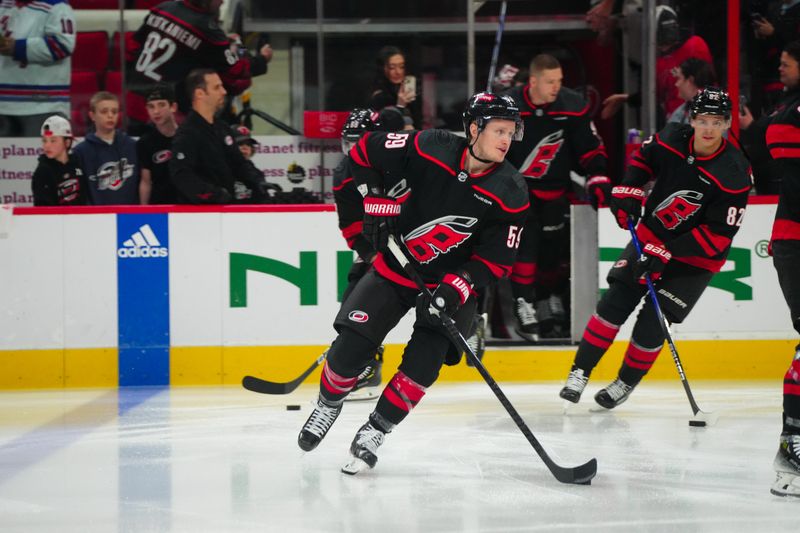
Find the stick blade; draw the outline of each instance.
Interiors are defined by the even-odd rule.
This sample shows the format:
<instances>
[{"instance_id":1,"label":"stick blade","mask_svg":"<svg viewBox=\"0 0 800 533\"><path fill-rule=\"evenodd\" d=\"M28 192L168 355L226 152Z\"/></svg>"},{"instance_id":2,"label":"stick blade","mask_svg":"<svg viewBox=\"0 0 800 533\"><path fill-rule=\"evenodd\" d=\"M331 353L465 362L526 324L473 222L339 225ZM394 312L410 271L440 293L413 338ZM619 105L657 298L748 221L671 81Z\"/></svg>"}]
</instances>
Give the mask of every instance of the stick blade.
<instances>
[{"instance_id":1,"label":"stick blade","mask_svg":"<svg viewBox=\"0 0 800 533\"><path fill-rule=\"evenodd\" d=\"M712 412L708 412L698 411L695 415L689 422L689 426L694 427L706 427L715 425L719 418L719 414Z\"/></svg>"},{"instance_id":2,"label":"stick blade","mask_svg":"<svg viewBox=\"0 0 800 533\"><path fill-rule=\"evenodd\" d=\"M551 461L546 462L552 473L559 482L567 484L590 485L597 472L597 462L594 457L586 463L572 468L560 467Z\"/></svg>"},{"instance_id":3,"label":"stick blade","mask_svg":"<svg viewBox=\"0 0 800 533\"><path fill-rule=\"evenodd\" d=\"M242 382L242 386L246 389L250 391L263 394L282 395L290 393L293 389L288 386L290 384L270 382L253 376L248 375L243 377Z\"/></svg>"}]
</instances>

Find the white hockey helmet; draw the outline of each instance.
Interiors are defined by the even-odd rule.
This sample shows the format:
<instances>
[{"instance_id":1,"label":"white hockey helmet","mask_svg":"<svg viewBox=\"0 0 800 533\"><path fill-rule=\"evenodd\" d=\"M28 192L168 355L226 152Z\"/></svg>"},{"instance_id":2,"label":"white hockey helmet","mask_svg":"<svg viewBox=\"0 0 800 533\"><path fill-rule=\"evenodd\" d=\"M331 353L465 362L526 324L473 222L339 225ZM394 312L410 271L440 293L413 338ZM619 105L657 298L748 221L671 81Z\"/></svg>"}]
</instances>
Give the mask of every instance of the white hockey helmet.
<instances>
[{"instance_id":1,"label":"white hockey helmet","mask_svg":"<svg viewBox=\"0 0 800 533\"><path fill-rule=\"evenodd\" d=\"M45 120L41 128L41 136L45 137L56 136L60 136L68 138L73 138L73 136L70 122L61 116L57 115L53 115Z\"/></svg>"}]
</instances>

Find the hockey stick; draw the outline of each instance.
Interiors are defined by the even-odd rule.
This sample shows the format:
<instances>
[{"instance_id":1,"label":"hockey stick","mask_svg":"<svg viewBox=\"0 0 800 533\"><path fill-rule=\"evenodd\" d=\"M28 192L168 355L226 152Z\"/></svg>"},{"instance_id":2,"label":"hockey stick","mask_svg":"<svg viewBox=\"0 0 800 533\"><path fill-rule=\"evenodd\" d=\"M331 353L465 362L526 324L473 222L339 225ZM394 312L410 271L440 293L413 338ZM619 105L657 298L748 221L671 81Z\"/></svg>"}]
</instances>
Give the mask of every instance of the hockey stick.
<instances>
[{"instance_id":1,"label":"hockey stick","mask_svg":"<svg viewBox=\"0 0 800 533\"><path fill-rule=\"evenodd\" d=\"M712 425L718 420L718 415L711 412L704 412L698 407L690 388L676 347L672 338L667 320L661 309L653 283L649 274L644 275L650 297L657 315L660 324L670 349L674 361L694 415L693 419L689 421L689 425L695 427L705 427L708 425ZM632 217L628 217L627 224L636 251L639 256L643 256L641 245L635 230L635 226Z\"/></svg>"},{"instance_id":2,"label":"hockey stick","mask_svg":"<svg viewBox=\"0 0 800 533\"><path fill-rule=\"evenodd\" d=\"M501 6L499 17L499 23L494 44L487 84L486 92L492 93L492 82L495 75L499 54L500 46L504 29L507 7L507 1L503 0Z\"/></svg>"},{"instance_id":3,"label":"hockey stick","mask_svg":"<svg viewBox=\"0 0 800 533\"><path fill-rule=\"evenodd\" d=\"M467 358L481 375L517 426L557 480L563 483L589 485L597 470L597 462L595 458L582 465L572 468L560 466L553 461L536 438L482 363L472 351L464 338L458 330L452 318L442 312L441 318L448 336L455 345L466 354ZM421 291L429 292L422 279L400 249L394 236L389 236L388 246L392 254Z\"/></svg>"},{"instance_id":4,"label":"hockey stick","mask_svg":"<svg viewBox=\"0 0 800 533\"><path fill-rule=\"evenodd\" d=\"M289 394L299 387L299 386L325 359L327 355L327 349L313 362L311 366L307 369L297 378L289 382L283 383L272 382L256 377L248 375L244 376L242 380L242 386L246 389L257 393L277 395Z\"/></svg>"}]
</instances>

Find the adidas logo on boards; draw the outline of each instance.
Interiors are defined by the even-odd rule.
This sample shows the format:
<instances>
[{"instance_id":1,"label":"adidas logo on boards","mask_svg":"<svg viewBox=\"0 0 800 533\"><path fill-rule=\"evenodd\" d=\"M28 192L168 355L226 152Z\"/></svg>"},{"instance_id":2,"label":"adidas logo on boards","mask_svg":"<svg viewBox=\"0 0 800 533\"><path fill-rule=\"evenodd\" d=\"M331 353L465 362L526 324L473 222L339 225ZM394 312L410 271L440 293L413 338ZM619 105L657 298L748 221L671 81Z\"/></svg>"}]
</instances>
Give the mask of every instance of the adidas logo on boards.
<instances>
[{"instance_id":1,"label":"adidas logo on boards","mask_svg":"<svg viewBox=\"0 0 800 533\"><path fill-rule=\"evenodd\" d=\"M145 224L140 227L138 231L134 232L131 237L123 242L122 247L118 248L117 255L121 258L147 258L168 257L168 249L162 246L149 224Z\"/></svg>"}]
</instances>

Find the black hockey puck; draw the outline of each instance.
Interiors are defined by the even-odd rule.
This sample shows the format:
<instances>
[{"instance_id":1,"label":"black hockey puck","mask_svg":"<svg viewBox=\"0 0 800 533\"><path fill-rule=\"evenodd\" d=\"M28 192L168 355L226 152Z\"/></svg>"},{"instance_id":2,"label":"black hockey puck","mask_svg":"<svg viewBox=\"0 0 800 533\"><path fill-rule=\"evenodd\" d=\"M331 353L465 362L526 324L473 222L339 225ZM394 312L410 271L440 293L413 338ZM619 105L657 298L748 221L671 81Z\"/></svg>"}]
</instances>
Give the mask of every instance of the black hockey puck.
<instances>
[{"instance_id":1,"label":"black hockey puck","mask_svg":"<svg viewBox=\"0 0 800 533\"><path fill-rule=\"evenodd\" d=\"M286 405L286 410L291 411L296 411L301 409L301 405L291 404L290 405Z\"/></svg>"},{"instance_id":2,"label":"black hockey puck","mask_svg":"<svg viewBox=\"0 0 800 533\"><path fill-rule=\"evenodd\" d=\"M697 420L690 420L689 422L689 426L696 427L706 427L706 425L707 425L705 421Z\"/></svg>"}]
</instances>

